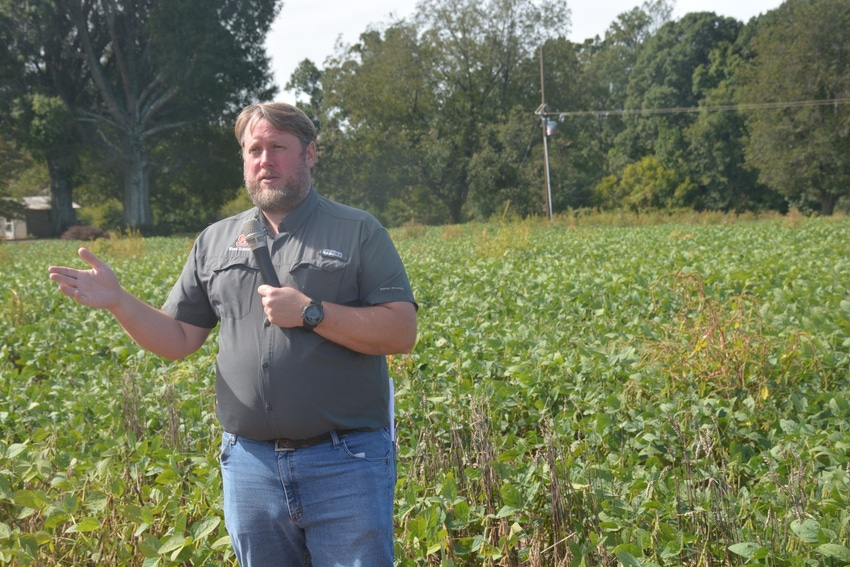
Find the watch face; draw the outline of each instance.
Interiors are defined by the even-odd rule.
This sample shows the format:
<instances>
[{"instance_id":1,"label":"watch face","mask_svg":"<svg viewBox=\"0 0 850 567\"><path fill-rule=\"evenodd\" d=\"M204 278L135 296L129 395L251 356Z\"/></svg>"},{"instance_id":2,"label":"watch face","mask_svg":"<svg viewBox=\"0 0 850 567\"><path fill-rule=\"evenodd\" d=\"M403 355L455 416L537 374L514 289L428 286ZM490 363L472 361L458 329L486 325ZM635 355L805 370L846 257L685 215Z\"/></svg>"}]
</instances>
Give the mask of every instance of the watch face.
<instances>
[{"instance_id":1,"label":"watch face","mask_svg":"<svg viewBox=\"0 0 850 567\"><path fill-rule=\"evenodd\" d=\"M323 311L320 306L314 305L310 305L304 310L303 317L306 324L311 325L316 325L322 320L323 316Z\"/></svg>"}]
</instances>

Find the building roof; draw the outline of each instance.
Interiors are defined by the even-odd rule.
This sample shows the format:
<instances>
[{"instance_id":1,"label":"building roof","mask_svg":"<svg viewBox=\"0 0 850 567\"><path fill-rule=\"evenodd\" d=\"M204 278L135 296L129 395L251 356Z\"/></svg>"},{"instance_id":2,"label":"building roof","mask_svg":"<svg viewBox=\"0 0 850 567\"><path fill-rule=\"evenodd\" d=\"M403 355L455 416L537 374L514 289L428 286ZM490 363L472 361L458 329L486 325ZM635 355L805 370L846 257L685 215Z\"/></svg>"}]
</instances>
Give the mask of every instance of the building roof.
<instances>
[{"instance_id":1,"label":"building roof","mask_svg":"<svg viewBox=\"0 0 850 567\"><path fill-rule=\"evenodd\" d=\"M51 210L51 196L27 196L22 198L25 206L28 210ZM80 205L74 202L72 205L74 209L79 209Z\"/></svg>"}]
</instances>

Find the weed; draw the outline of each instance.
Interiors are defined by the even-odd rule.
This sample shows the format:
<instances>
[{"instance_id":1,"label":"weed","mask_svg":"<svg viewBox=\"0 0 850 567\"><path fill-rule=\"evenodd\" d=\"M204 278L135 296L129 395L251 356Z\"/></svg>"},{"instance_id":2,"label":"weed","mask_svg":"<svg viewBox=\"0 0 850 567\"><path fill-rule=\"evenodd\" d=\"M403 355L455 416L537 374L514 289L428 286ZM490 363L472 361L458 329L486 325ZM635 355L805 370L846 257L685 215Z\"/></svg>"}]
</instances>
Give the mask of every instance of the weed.
<instances>
[{"instance_id":1,"label":"weed","mask_svg":"<svg viewBox=\"0 0 850 567\"><path fill-rule=\"evenodd\" d=\"M122 418L124 431L133 435L135 439L141 438L145 432L144 425L146 421L145 417L142 413L143 407L139 405L143 397L140 385L140 378L136 372L128 371L121 375L121 390L122 396L121 400Z\"/></svg>"},{"instance_id":2,"label":"weed","mask_svg":"<svg viewBox=\"0 0 850 567\"><path fill-rule=\"evenodd\" d=\"M402 226L400 230L403 238L410 239L421 238L429 231L426 225L413 221L409 221Z\"/></svg>"},{"instance_id":3,"label":"weed","mask_svg":"<svg viewBox=\"0 0 850 567\"><path fill-rule=\"evenodd\" d=\"M446 225L442 227L442 237L446 239L455 239L460 238L466 235L466 229L461 225Z\"/></svg>"},{"instance_id":4,"label":"weed","mask_svg":"<svg viewBox=\"0 0 850 567\"><path fill-rule=\"evenodd\" d=\"M112 234L110 239L99 239L93 242L90 248L92 252L98 255L109 255L115 257L129 259L139 258L143 256L147 253L146 241L140 231L136 229L127 228L124 232L116 232Z\"/></svg>"},{"instance_id":5,"label":"weed","mask_svg":"<svg viewBox=\"0 0 850 567\"><path fill-rule=\"evenodd\" d=\"M748 396L755 400L764 400L770 393L771 378L776 383L780 378L769 363L771 354L779 350L778 339L767 334L759 312L760 304L756 298L745 293L736 294L723 302L708 296L702 277L696 273L677 272L663 277L654 285L655 311L668 310L671 301L677 304L672 321L659 320L659 338L643 341L644 362L661 370L668 376L670 391L685 392L693 388L700 397L717 394L729 397ZM781 357L789 365L798 356L796 352L788 350ZM662 296L661 291L668 292L674 297ZM785 369L781 374L789 376Z\"/></svg>"},{"instance_id":6,"label":"weed","mask_svg":"<svg viewBox=\"0 0 850 567\"><path fill-rule=\"evenodd\" d=\"M476 250L478 255L483 258L495 258L502 257L512 252L528 248L531 240L531 232L532 224L529 220L519 222L508 222L495 225L484 225L476 240Z\"/></svg>"}]
</instances>

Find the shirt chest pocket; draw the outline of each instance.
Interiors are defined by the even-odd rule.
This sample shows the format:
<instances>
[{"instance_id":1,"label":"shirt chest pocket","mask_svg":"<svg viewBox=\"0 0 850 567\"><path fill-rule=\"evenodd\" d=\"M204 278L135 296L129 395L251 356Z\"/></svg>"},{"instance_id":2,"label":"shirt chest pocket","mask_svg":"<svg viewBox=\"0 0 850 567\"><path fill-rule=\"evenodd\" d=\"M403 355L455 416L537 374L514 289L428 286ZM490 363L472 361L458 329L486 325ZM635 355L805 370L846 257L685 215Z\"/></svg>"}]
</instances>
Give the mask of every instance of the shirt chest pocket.
<instances>
[{"instance_id":1,"label":"shirt chest pocket","mask_svg":"<svg viewBox=\"0 0 850 567\"><path fill-rule=\"evenodd\" d=\"M344 302L348 299L344 290L349 261L341 259L320 257L318 258L306 258L294 264L290 270L290 276L300 290L313 299L336 302Z\"/></svg>"},{"instance_id":2,"label":"shirt chest pocket","mask_svg":"<svg viewBox=\"0 0 850 567\"><path fill-rule=\"evenodd\" d=\"M211 305L221 319L243 319L257 305L261 305L256 291L260 284L259 269L250 255L210 258L210 265L211 275L208 285L208 294Z\"/></svg>"}]
</instances>

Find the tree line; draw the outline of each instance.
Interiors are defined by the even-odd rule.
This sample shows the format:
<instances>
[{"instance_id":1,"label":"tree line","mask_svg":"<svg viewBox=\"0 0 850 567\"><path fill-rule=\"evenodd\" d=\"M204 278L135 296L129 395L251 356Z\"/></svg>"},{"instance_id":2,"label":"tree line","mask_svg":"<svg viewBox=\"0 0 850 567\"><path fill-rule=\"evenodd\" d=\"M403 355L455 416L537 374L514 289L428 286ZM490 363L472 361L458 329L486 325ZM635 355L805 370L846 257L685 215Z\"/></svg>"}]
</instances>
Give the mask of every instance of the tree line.
<instances>
[{"instance_id":1,"label":"tree line","mask_svg":"<svg viewBox=\"0 0 850 567\"><path fill-rule=\"evenodd\" d=\"M353 45L341 45L321 66L304 59L286 83L320 130L316 185L327 196L370 210L389 225L455 223L507 214L525 216L582 209L689 209L739 212L795 208L827 215L850 208L850 4L843 0L786 0L780 7L746 23L704 11L673 20L671 0L650 0L616 17L604 34L579 43L568 40L570 9L565 0L420 0L412 16L365 30ZM24 3L1 0L0 27L10 51L0 62L5 77L0 96L5 111L1 152L12 149L23 155L17 171L46 166L55 206L65 207L72 195L85 205L120 201L125 226L166 230L194 230L220 215L224 203L240 196L241 173L230 128L234 113L243 103L275 97L263 44L265 31L282 6L278 0L216 0L199 12L190 0L41 0ZM550 121L556 126L554 135L543 138Z\"/></svg>"},{"instance_id":2,"label":"tree line","mask_svg":"<svg viewBox=\"0 0 850 567\"><path fill-rule=\"evenodd\" d=\"M77 222L72 199L84 205L100 205L106 222L141 229L183 229L205 223L240 183L239 169L234 170L233 136L226 129L246 102L274 97L276 90L270 78L270 60L263 47L265 33L281 8L281 0L205 0L202 7L192 0L0 0L0 35L7 48L0 56L0 100L3 152L24 154L23 165L4 176L5 191L30 168L40 169L29 185L47 181L52 198L52 219L57 233ZM118 203L116 209L110 218L109 203Z\"/></svg>"}]
</instances>

